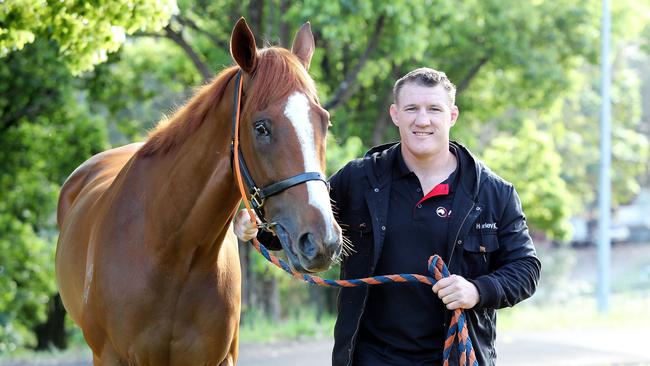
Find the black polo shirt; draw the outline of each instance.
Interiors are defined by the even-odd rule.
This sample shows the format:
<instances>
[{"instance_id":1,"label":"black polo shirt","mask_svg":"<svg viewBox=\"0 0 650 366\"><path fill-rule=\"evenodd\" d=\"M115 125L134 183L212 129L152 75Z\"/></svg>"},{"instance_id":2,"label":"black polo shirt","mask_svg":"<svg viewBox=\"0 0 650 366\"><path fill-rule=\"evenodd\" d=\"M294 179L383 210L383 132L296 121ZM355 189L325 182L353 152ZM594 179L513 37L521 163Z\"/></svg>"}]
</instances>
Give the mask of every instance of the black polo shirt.
<instances>
[{"instance_id":1,"label":"black polo shirt","mask_svg":"<svg viewBox=\"0 0 650 366\"><path fill-rule=\"evenodd\" d=\"M431 290L430 286L414 283L371 286L359 333L354 365L436 365L440 363L445 339L444 314L444 304ZM458 168L444 181L424 196L418 177L406 165L400 151L393 167L386 235L381 254L374 275L408 273L428 275L427 259L434 253L446 258L446 247L453 195L458 183ZM450 147L455 156L454 147Z\"/></svg>"}]
</instances>

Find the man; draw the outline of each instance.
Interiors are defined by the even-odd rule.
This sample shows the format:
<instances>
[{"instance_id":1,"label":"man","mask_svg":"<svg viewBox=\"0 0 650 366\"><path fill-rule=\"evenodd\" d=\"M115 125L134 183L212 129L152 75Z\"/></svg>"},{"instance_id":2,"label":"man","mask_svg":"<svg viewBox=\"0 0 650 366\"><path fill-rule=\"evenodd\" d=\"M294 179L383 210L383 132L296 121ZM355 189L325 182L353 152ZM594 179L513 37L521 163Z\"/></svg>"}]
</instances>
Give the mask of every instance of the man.
<instances>
[{"instance_id":1,"label":"man","mask_svg":"<svg viewBox=\"0 0 650 366\"><path fill-rule=\"evenodd\" d=\"M412 70L394 85L394 103L390 108L390 115L400 134L400 142L375 147L362 158L350 162L330 179L331 195L339 221L354 249L341 263L341 278L348 279L395 273L415 273L428 275L427 260L431 254L441 255L453 275L440 281L430 289L420 284L389 284L367 287L344 288L340 290L332 365L441 365L446 331L454 309L465 308L470 337L480 365L494 365L496 361L495 341L496 309L511 306L531 296L536 289L541 267L531 240L518 196L512 185L497 176L460 144L449 140L449 132L460 114L455 104L455 87L442 72L426 68ZM235 233L242 239L251 239L257 233L246 223L247 213L240 212L235 221Z\"/></svg>"}]
</instances>

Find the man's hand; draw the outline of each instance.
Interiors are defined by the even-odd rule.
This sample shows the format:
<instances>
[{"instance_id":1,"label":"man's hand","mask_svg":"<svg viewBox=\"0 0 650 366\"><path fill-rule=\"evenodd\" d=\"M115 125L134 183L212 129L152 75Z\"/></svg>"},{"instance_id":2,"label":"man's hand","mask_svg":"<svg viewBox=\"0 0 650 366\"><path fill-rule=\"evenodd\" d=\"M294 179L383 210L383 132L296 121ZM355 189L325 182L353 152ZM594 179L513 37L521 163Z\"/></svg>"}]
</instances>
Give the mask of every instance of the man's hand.
<instances>
[{"instance_id":1,"label":"man's hand","mask_svg":"<svg viewBox=\"0 0 650 366\"><path fill-rule=\"evenodd\" d=\"M432 288L433 292L440 298L449 310L454 310L459 308L466 309L472 309L479 301L479 294L477 289L474 284L471 283L461 276L456 275L452 275L438 281Z\"/></svg>"},{"instance_id":2,"label":"man's hand","mask_svg":"<svg viewBox=\"0 0 650 366\"><path fill-rule=\"evenodd\" d=\"M249 213L246 209L242 209L236 216L233 221L233 230L235 234L240 240L245 242L251 240L257 236L258 230L251 221Z\"/></svg>"}]
</instances>

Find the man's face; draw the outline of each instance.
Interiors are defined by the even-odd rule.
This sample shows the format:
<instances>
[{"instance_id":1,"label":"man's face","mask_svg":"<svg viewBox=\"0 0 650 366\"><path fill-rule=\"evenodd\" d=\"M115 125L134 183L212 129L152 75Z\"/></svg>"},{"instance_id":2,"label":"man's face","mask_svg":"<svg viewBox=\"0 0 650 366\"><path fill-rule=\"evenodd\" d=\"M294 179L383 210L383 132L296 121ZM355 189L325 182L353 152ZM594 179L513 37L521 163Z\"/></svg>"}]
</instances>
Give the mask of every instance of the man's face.
<instances>
[{"instance_id":1,"label":"man's face","mask_svg":"<svg viewBox=\"0 0 650 366\"><path fill-rule=\"evenodd\" d=\"M397 97L397 104L391 105L390 112L393 122L399 129L403 153L408 157L418 160L426 160L448 149L449 139L449 130L454 124L458 116L458 107L452 105L449 97L442 84L434 87L421 86L414 83L408 83L403 85Z\"/></svg>"}]
</instances>

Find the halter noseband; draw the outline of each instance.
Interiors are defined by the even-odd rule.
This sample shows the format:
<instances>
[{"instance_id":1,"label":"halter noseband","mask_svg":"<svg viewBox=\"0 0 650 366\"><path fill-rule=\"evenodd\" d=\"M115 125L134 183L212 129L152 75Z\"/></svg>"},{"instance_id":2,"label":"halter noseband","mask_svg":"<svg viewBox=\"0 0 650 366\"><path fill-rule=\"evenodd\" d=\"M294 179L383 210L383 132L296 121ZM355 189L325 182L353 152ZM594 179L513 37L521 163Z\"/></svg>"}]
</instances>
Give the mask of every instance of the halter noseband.
<instances>
[{"instance_id":1,"label":"halter noseband","mask_svg":"<svg viewBox=\"0 0 650 366\"><path fill-rule=\"evenodd\" d=\"M266 198L277 194L294 186L313 180L323 181L329 188L329 185L323 174L319 172L307 172L299 174L277 182L272 183L262 188L257 187L247 167L243 156L239 147L239 121L241 106L242 78L242 71L241 69L236 73L232 121L231 153L231 157L236 178L238 181L241 195L248 210L249 209L246 195L241 184L242 177L251 197L251 205L260 219L263 223L260 227L265 230L270 231L274 223L267 223L262 210Z\"/></svg>"}]
</instances>

